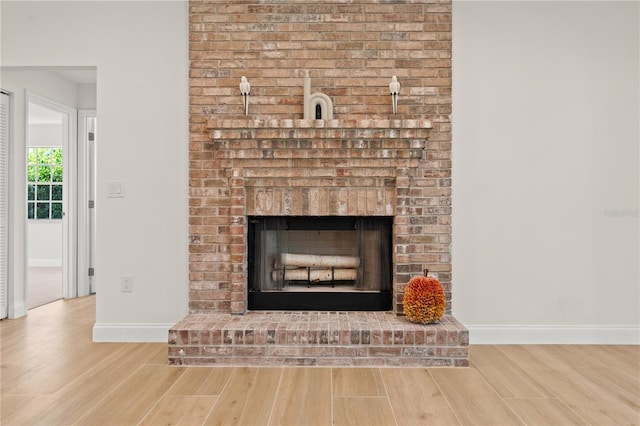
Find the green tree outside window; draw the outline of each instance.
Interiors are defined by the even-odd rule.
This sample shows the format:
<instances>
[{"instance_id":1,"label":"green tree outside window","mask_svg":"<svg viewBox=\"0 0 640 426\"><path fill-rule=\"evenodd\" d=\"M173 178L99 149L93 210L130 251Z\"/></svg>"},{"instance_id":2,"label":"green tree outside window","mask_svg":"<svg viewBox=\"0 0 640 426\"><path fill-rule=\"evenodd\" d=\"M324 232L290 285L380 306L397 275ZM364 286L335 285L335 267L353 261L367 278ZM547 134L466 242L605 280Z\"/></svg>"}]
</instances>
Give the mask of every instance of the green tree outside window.
<instances>
[{"instance_id":1,"label":"green tree outside window","mask_svg":"<svg viewBox=\"0 0 640 426\"><path fill-rule=\"evenodd\" d=\"M28 151L27 178L28 182L27 195L27 209L28 219L62 219L63 184L63 152L61 147L29 147Z\"/></svg>"}]
</instances>

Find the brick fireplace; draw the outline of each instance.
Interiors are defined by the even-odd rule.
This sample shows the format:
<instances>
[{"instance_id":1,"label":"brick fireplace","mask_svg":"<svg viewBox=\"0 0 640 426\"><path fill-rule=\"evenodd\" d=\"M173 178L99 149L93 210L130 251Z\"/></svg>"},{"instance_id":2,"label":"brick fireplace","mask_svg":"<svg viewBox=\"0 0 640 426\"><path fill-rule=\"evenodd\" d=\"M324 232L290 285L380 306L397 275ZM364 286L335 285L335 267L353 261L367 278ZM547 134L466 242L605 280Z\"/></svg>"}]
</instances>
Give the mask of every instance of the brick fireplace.
<instances>
[{"instance_id":1,"label":"brick fireplace","mask_svg":"<svg viewBox=\"0 0 640 426\"><path fill-rule=\"evenodd\" d=\"M418 0L410 2L374 0L314 2L310 1L190 1L190 268L189 315L169 332L171 364L400 365L467 365L468 333L451 315L451 1ZM386 311L365 312L325 310L249 311L249 219L263 217L388 218L391 224L390 305ZM402 317L402 295L407 281L427 268L444 284L447 303L446 315L441 323L429 326L411 324ZM304 118L305 82L309 81L317 95L332 103L333 119ZM393 115L389 85L392 75L401 83L397 114ZM251 83L247 115L238 89L242 75Z\"/></svg>"}]
</instances>

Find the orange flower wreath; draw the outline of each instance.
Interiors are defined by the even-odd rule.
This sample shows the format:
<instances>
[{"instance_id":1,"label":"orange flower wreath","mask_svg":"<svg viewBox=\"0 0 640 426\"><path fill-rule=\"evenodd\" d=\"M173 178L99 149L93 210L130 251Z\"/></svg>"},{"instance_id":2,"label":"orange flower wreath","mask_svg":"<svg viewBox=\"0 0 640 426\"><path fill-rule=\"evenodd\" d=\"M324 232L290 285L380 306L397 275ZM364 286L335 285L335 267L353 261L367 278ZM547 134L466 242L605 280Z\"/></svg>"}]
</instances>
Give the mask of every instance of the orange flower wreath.
<instances>
[{"instance_id":1,"label":"orange flower wreath","mask_svg":"<svg viewBox=\"0 0 640 426\"><path fill-rule=\"evenodd\" d=\"M436 322L440 320L444 314L445 308L445 297L443 288L441 284L436 278L428 276L416 276L411 279L407 285L403 298L404 310L405 315L410 321L423 324Z\"/></svg>"}]
</instances>

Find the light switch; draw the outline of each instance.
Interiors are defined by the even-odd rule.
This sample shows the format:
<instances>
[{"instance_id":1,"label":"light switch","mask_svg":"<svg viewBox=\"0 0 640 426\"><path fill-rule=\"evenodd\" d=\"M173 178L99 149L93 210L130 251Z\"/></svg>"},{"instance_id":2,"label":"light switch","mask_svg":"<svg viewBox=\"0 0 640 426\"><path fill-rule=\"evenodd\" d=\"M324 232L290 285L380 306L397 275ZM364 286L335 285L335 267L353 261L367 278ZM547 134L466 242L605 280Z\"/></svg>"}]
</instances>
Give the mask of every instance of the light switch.
<instances>
[{"instance_id":1,"label":"light switch","mask_svg":"<svg viewBox=\"0 0 640 426\"><path fill-rule=\"evenodd\" d=\"M110 181L108 184L108 198L123 198L124 196L124 186L123 182L119 181Z\"/></svg>"}]
</instances>

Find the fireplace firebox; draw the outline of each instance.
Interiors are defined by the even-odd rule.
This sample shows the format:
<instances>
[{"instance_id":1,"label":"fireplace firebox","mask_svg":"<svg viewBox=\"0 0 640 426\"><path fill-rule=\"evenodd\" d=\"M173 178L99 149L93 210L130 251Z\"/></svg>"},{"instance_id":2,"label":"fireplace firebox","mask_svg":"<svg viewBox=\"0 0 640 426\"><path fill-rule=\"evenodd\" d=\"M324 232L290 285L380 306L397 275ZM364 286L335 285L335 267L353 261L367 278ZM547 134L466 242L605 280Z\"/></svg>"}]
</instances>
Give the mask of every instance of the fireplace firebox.
<instances>
[{"instance_id":1,"label":"fireplace firebox","mask_svg":"<svg viewBox=\"0 0 640 426\"><path fill-rule=\"evenodd\" d=\"M248 219L248 309L253 310L310 310L337 311L341 310L380 311L390 310L392 301L391 217L365 217L255 216Z\"/></svg>"}]
</instances>

